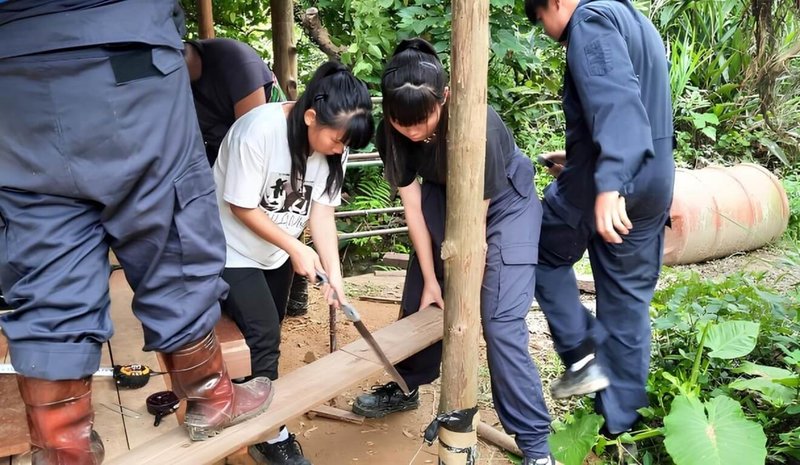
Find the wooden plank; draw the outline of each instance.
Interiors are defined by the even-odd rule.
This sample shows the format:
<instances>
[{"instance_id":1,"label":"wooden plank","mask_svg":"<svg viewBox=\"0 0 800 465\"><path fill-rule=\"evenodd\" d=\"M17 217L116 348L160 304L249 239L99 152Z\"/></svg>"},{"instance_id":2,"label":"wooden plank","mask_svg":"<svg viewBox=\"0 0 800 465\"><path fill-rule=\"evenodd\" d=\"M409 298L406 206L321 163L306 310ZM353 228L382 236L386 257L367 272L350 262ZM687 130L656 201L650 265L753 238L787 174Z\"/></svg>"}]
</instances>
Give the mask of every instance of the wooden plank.
<instances>
[{"instance_id":1,"label":"wooden plank","mask_svg":"<svg viewBox=\"0 0 800 465\"><path fill-rule=\"evenodd\" d=\"M224 313L215 327L216 334L221 346L226 367L232 379L243 378L249 376L251 372L250 351L241 332L232 319Z\"/></svg>"},{"instance_id":2,"label":"wooden plank","mask_svg":"<svg viewBox=\"0 0 800 465\"><path fill-rule=\"evenodd\" d=\"M353 412L340 409L324 404L322 404L310 410L306 414L311 420L317 416L346 422L360 425L364 423L365 417L354 413Z\"/></svg>"},{"instance_id":3,"label":"wooden plank","mask_svg":"<svg viewBox=\"0 0 800 465\"><path fill-rule=\"evenodd\" d=\"M379 303L390 304L398 304L402 303L402 299L398 297L391 297L369 296L359 296L358 299L362 301L367 301Z\"/></svg>"},{"instance_id":4,"label":"wooden plank","mask_svg":"<svg viewBox=\"0 0 800 465\"><path fill-rule=\"evenodd\" d=\"M122 269L112 273L109 281L111 301L111 316L114 324L115 332L110 342L111 357L114 364L144 364L157 371L159 366L155 352L146 352L141 349L144 342L142 325L132 312L133 291L128 284ZM118 389L119 404L140 414L139 418L122 416L127 439L127 449L146 443L170 428L177 427L178 423L175 414L165 417L158 428L154 427L154 417L147 412L146 400L149 395L167 389L163 376L155 376L150 378L147 385L138 389Z\"/></svg>"},{"instance_id":5,"label":"wooden plank","mask_svg":"<svg viewBox=\"0 0 800 465\"><path fill-rule=\"evenodd\" d=\"M403 269L407 269L408 264L409 260L409 254L392 252L388 252L383 255L382 260L383 264L390 266L395 266Z\"/></svg>"},{"instance_id":6,"label":"wooden plank","mask_svg":"<svg viewBox=\"0 0 800 465\"><path fill-rule=\"evenodd\" d=\"M593 294L596 293L594 280L592 274L585 275L581 274L577 274L576 278L578 289L582 292Z\"/></svg>"},{"instance_id":7,"label":"wooden plank","mask_svg":"<svg viewBox=\"0 0 800 465\"><path fill-rule=\"evenodd\" d=\"M225 429L220 435L205 441L191 442L183 429L177 428L165 432L159 437L123 456L107 461L106 465L143 465L147 464L194 465L201 462L208 463L226 457L244 445L258 442L277 427L334 397L359 382L382 371L382 366L364 357L353 355L349 352L359 353L363 341L359 341L292 372L274 382L275 397L268 411L253 420ZM443 312L437 309L426 309L375 332L374 336L380 345L384 347L390 360L397 362L441 339L443 331L442 317Z\"/></svg>"},{"instance_id":8,"label":"wooden plank","mask_svg":"<svg viewBox=\"0 0 800 465\"><path fill-rule=\"evenodd\" d=\"M20 396L15 375L0 375L0 398L2 402L0 406L0 458L24 453L30 450L30 439L24 405ZM0 331L0 360L6 362L8 351L7 340Z\"/></svg>"}]
</instances>

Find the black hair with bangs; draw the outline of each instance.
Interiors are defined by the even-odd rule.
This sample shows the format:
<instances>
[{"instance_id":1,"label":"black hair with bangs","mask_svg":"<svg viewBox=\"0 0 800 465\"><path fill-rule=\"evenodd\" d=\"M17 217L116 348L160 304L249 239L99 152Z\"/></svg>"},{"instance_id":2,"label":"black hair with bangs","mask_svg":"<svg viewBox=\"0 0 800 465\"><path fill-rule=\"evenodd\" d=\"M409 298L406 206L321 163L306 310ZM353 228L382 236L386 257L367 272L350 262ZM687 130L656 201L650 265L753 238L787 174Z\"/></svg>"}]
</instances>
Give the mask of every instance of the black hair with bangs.
<instances>
[{"instance_id":1,"label":"black hair with bangs","mask_svg":"<svg viewBox=\"0 0 800 465\"><path fill-rule=\"evenodd\" d=\"M391 124L392 120L401 126L410 126L426 121L438 106L443 106L438 124L435 131L436 137L435 164L438 176L443 180L446 173L446 140L448 113L445 98L445 93L448 77L433 46L422 38L402 40L395 50L392 57L386 65L381 80L381 88L383 99L383 124L386 143L385 152L385 175L391 186L397 186L404 172L405 160L410 152L420 150L419 143L410 140L398 132Z\"/></svg>"},{"instance_id":2,"label":"black hair with bangs","mask_svg":"<svg viewBox=\"0 0 800 465\"><path fill-rule=\"evenodd\" d=\"M318 68L307 85L305 92L298 98L288 117L288 140L291 157L291 187L297 191L302 191L302 184L311 150L308 139L308 127L303 116L308 109L315 110L317 124L335 129L345 129L343 144L352 149L361 149L369 143L374 133L374 124L371 99L366 84L354 76L350 70L340 63L329 61ZM331 196L341 189L344 174L342 155L324 154L330 170L326 183L326 192Z\"/></svg>"},{"instance_id":3,"label":"black hair with bangs","mask_svg":"<svg viewBox=\"0 0 800 465\"><path fill-rule=\"evenodd\" d=\"M524 6L526 15L530 22L535 25L539 22L537 15L537 9L542 8L547 9L549 5L548 0L525 0Z\"/></svg>"}]
</instances>

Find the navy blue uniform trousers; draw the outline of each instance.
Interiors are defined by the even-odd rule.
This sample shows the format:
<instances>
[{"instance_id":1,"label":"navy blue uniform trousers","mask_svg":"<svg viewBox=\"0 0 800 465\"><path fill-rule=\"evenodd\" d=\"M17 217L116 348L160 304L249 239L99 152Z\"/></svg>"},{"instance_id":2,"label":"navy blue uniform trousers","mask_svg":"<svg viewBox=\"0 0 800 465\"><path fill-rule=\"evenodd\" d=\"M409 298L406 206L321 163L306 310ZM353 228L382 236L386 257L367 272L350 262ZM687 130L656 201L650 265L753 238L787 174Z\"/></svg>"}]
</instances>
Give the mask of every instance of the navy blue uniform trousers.
<instances>
[{"instance_id":1,"label":"navy blue uniform trousers","mask_svg":"<svg viewBox=\"0 0 800 465\"><path fill-rule=\"evenodd\" d=\"M12 365L25 376L54 380L81 378L92 374L99 366L102 344L112 336L108 289L108 247L112 247L134 292L133 311L143 325L146 350L171 352L211 332L220 314L219 301L228 288L220 277L224 265L225 244L214 193L214 183L206 158L194 111L188 76L180 49L140 45L118 48L91 47L0 60L0 207L0 285L14 312L3 317L0 323L8 339Z\"/></svg>"},{"instance_id":2,"label":"navy blue uniform trousers","mask_svg":"<svg viewBox=\"0 0 800 465\"><path fill-rule=\"evenodd\" d=\"M605 428L611 433L619 433L630 429L639 418L636 410L649 404L645 389L650 359L650 334L649 305L653 295L662 261L664 233L669 213L663 206L652 213L637 214L635 195L626 198L633 227L620 244L611 244L595 233L594 216L585 216L558 195L557 185L553 183L547 188L544 199L539 261L536 272L536 298L547 318L556 349L567 367L593 352L610 379L610 386L597 394L595 408L606 419ZM596 318L581 304L573 266L588 249L596 290ZM671 191L661 196L669 201Z\"/></svg>"},{"instance_id":3,"label":"navy blue uniform trousers","mask_svg":"<svg viewBox=\"0 0 800 465\"><path fill-rule=\"evenodd\" d=\"M530 309L533 298L541 213L541 204L533 187L533 166L528 158L518 153L506 168L510 186L491 201L487 215L487 255L481 294L481 316L483 335L486 342L494 405L504 429L515 436L517 443L526 456L539 458L549 455L548 439L550 419L543 396L538 370L528 351L529 333L525 318ZM435 273L442 288L444 275L440 249L444 238L446 210L446 192L444 186L424 182L422 186L422 210L432 241ZM439 376L442 351L440 342L398 363L397 369L411 388L434 381ZM412 256L405 283L401 306L402 318L418 311L424 282L416 256Z\"/></svg>"}]
</instances>

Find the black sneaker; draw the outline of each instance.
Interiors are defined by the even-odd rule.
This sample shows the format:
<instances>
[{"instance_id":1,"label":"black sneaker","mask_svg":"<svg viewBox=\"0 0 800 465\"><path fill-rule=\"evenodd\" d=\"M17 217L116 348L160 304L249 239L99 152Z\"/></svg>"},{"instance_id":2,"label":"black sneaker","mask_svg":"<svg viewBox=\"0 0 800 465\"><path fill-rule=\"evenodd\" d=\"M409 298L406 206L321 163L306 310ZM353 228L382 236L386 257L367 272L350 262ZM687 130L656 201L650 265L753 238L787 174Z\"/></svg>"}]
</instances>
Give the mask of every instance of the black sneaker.
<instances>
[{"instance_id":1,"label":"black sneaker","mask_svg":"<svg viewBox=\"0 0 800 465\"><path fill-rule=\"evenodd\" d=\"M271 444L266 442L258 443L247 448L250 455L258 464L265 465L313 465L303 455L302 449L300 445L296 440L296 435L291 432L286 440Z\"/></svg>"},{"instance_id":2,"label":"black sneaker","mask_svg":"<svg viewBox=\"0 0 800 465\"><path fill-rule=\"evenodd\" d=\"M415 409L419 407L419 396L418 389L415 389L406 395L397 383L392 381L384 385L372 386L372 393L358 396L352 408L353 412L368 418L379 418L391 413Z\"/></svg>"},{"instance_id":3,"label":"black sneaker","mask_svg":"<svg viewBox=\"0 0 800 465\"><path fill-rule=\"evenodd\" d=\"M551 383L551 393L554 398L559 399L575 396L584 395L603 390L609 386L610 382L608 378L596 360L592 359L582 367L575 371L568 368L562 376Z\"/></svg>"},{"instance_id":4,"label":"black sneaker","mask_svg":"<svg viewBox=\"0 0 800 465\"><path fill-rule=\"evenodd\" d=\"M535 459L526 457L521 465L555 465L558 463L552 455L542 458Z\"/></svg>"}]
</instances>

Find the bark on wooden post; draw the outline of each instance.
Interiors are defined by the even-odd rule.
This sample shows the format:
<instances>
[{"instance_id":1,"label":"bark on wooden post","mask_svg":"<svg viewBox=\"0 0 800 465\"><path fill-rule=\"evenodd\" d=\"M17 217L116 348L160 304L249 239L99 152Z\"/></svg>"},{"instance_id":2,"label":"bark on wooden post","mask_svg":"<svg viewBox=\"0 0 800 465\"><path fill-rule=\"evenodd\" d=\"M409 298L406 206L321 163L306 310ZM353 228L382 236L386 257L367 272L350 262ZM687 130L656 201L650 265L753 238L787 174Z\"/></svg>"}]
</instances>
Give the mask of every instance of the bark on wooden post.
<instances>
[{"instance_id":1,"label":"bark on wooden post","mask_svg":"<svg viewBox=\"0 0 800 465\"><path fill-rule=\"evenodd\" d=\"M293 12L293 0L271 0L271 13L273 37L273 47L274 63L273 70L288 99L294 101L297 97L297 71L296 50L293 32L294 27Z\"/></svg>"},{"instance_id":2,"label":"bark on wooden post","mask_svg":"<svg viewBox=\"0 0 800 465\"><path fill-rule=\"evenodd\" d=\"M480 295L485 263L485 210L483 196L486 131L486 114L489 35L488 24L489 0L452 0L451 100L449 108L447 195L447 211L445 237L442 249L445 266L445 321L442 382L440 411L447 412L471 409L477 406L478 368L479 363ZM448 465L473 463L477 449L477 427L479 415L475 414L472 431L467 434L455 434L444 425L440 427L439 461ZM472 455L453 453L453 448L472 448Z\"/></svg>"},{"instance_id":3,"label":"bark on wooden post","mask_svg":"<svg viewBox=\"0 0 800 465\"><path fill-rule=\"evenodd\" d=\"M215 37L212 7L212 0L197 0L197 5L199 20L199 34L201 39L210 39Z\"/></svg>"}]
</instances>

